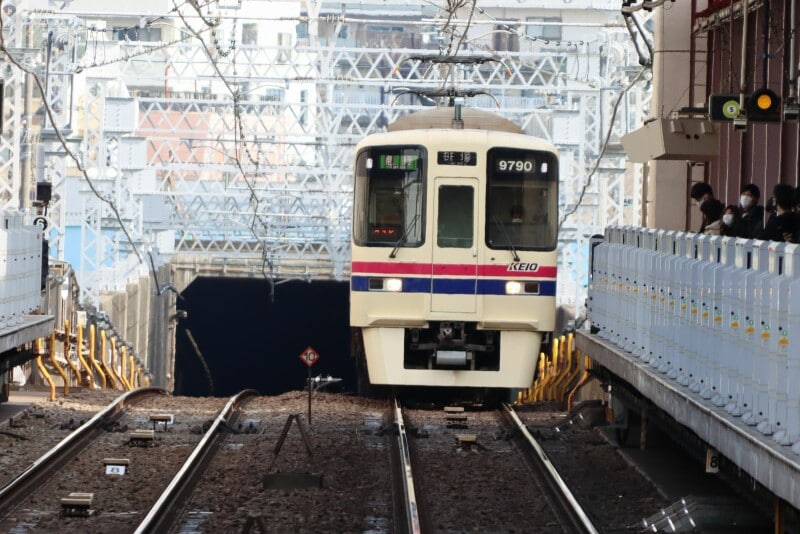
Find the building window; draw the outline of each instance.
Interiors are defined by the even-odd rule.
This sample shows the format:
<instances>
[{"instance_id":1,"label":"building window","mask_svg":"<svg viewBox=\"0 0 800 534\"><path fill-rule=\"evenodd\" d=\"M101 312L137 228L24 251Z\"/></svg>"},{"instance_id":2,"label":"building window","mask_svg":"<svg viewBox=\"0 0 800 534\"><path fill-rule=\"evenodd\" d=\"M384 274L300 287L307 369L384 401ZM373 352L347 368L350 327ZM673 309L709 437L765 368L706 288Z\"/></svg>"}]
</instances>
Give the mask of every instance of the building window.
<instances>
[{"instance_id":1,"label":"building window","mask_svg":"<svg viewBox=\"0 0 800 534\"><path fill-rule=\"evenodd\" d=\"M161 41L161 28L147 27L143 28L133 27L115 27L113 31L118 41L132 41L155 42Z\"/></svg>"},{"instance_id":2,"label":"building window","mask_svg":"<svg viewBox=\"0 0 800 534\"><path fill-rule=\"evenodd\" d=\"M308 107L306 104L308 100L308 90L300 90L300 103L301 113L299 119L300 124L305 127L308 122Z\"/></svg>"},{"instance_id":3,"label":"building window","mask_svg":"<svg viewBox=\"0 0 800 534\"><path fill-rule=\"evenodd\" d=\"M280 32L277 35L278 46L277 63L284 64L291 62L291 56L292 36L290 33Z\"/></svg>"},{"instance_id":4,"label":"building window","mask_svg":"<svg viewBox=\"0 0 800 534\"><path fill-rule=\"evenodd\" d=\"M257 24L253 23L246 23L242 25L242 45L256 45L258 40L258 29Z\"/></svg>"},{"instance_id":5,"label":"building window","mask_svg":"<svg viewBox=\"0 0 800 534\"><path fill-rule=\"evenodd\" d=\"M262 101L272 102L276 102L278 103L283 101L285 93L284 89L276 88L267 88L261 98Z\"/></svg>"},{"instance_id":6,"label":"building window","mask_svg":"<svg viewBox=\"0 0 800 534\"><path fill-rule=\"evenodd\" d=\"M526 21L530 23L526 26L526 35L531 38L550 40L561 40L562 36L562 27L560 24L562 21L560 17L529 17ZM537 23L546 23L544 24L535 24Z\"/></svg>"},{"instance_id":7,"label":"building window","mask_svg":"<svg viewBox=\"0 0 800 534\"><path fill-rule=\"evenodd\" d=\"M494 27L493 40L493 46L495 51L510 51L515 52L519 51L519 25L511 25L501 24Z\"/></svg>"}]
</instances>

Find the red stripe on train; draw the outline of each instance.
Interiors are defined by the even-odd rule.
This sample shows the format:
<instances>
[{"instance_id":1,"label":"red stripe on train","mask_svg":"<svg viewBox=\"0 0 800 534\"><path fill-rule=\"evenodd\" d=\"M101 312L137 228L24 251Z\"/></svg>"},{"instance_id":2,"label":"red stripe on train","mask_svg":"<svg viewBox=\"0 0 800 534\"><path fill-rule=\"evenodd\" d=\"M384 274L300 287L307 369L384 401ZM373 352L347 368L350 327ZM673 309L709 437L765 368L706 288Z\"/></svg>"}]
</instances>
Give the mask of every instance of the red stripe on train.
<instances>
[{"instance_id":1,"label":"red stripe on train","mask_svg":"<svg viewBox=\"0 0 800 534\"><path fill-rule=\"evenodd\" d=\"M530 263L518 262L502 265L442 264L403 262L357 262L351 264L352 273L361 273L403 275L429 275L474 276L477 268L477 276L489 277L540 278L556 278L557 266L542 266Z\"/></svg>"}]
</instances>

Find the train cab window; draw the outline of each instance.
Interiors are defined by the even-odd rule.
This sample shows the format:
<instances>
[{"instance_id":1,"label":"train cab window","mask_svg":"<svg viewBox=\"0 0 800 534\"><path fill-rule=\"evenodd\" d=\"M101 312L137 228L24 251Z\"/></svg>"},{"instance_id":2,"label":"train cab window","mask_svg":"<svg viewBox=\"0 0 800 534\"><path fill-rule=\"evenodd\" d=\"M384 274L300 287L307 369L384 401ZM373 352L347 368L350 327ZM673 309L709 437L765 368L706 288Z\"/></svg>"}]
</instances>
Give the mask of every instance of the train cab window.
<instances>
[{"instance_id":1,"label":"train cab window","mask_svg":"<svg viewBox=\"0 0 800 534\"><path fill-rule=\"evenodd\" d=\"M546 151L494 147L487 152L486 241L488 247L494 249L553 250L556 246L558 215L558 163L556 154Z\"/></svg>"},{"instance_id":2,"label":"train cab window","mask_svg":"<svg viewBox=\"0 0 800 534\"><path fill-rule=\"evenodd\" d=\"M355 243L360 246L418 247L424 242L424 173L425 151L421 146L379 146L364 148L357 156L354 188L353 235Z\"/></svg>"},{"instance_id":3,"label":"train cab window","mask_svg":"<svg viewBox=\"0 0 800 534\"><path fill-rule=\"evenodd\" d=\"M444 248L471 248L473 244L473 213L474 189L470 186L456 186L446 185L440 187L438 191L437 226L437 246Z\"/></svg>"}]
</instances>

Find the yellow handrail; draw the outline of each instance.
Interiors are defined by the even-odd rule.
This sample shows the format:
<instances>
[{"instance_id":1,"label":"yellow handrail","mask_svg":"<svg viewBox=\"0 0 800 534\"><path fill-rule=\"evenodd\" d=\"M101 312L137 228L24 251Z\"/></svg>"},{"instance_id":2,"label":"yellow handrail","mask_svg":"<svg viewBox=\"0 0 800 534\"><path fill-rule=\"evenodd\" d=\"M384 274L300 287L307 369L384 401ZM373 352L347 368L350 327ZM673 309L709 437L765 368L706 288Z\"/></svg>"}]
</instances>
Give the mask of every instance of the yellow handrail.
<instances>
[{"instance_id":1,"label":"yellow handrail","mask_svg":"<svg viewBox=\"0 0 800 534\"><path fill-rule=\"evenodd\" d=\"M93 323L89 328L89 349L90 361L94 370L96 371L101 380L101 386L104 390L107 386L107 380L104 371L95 357L96 345L96 328Z\"/></svg>"},{"instance_id":2,"label":"yellow handrail","mask_svg":"<svg viewBox=\"0 0 800 534\"><path fill-rule=\"evenodd\" d=\"M124 379L120 375L118 368L117 361L118 354L116 343L116 337L112 337L110 341L111 346L110 355L110 368L116 382L120 384L121 389L127 389Z\"/></svg>"},{"instance_id":3,"label":"yellow handrail","mask_svg":"<svg viewBox=\"0 0 800 534\"><path fill-rule=\"evenodd\" d=\"M101 349L100 360L102 368L106 375L110 383L110 389L116 389L116 381L114 375L109 367L106 362L107 344L107 335L105 330L101 329L100 333L101 339Z\"/></svg>"},{"instance_id":4,"label":"yellow handrail","mask_svg":"<svg viewBox=\"0 0 800 534\"><path fill-rule=\"evenodd\" d=\"M37 353L36 364L38 369L44 379L48 382L50 390L50 400L55 402L56 396L56 388L54 379L49 373L43 363L42 357L44 353L44 342L42 338L36 338L36 355Z\"/></svg>"},{"instance_id":5,"label":"yellow handrail","mask_svg":"<svg viewBox=\"0 0 800 534\"><path fill-rule=\"evenodd\" d=\"M119 372L120 379L125 389L129 391L132 390L132 386L130 384L127 379L127 348L123 345L119 350L120 364L121 368Z\"/></svg>"},{"instance_id":6,"label":"yellow handrail","mask_svg":"<svg viewBox=\"0 0 800 534\"><path fill-rule=\"evenodd\" d=\"M64 357L70 369L75 376L77 385L80 386L81 382L80 371L70 357L70 321L66 320L64 322L64 332L63 351Z\"/></svg>"},{"instance_id":7,"label":"yellow handrail","mask_svg":"<svg viewBox=\"0 0 800 534\"><path fill-rule=\"evenodd\" d=\"M89 389L94 390L94 378L92 369L83 356L83 325L78 324L76 328L77 332L76 345L76 352L82 368L87 376Z\"/></svg>"},{"instance_id":8,"label":"yellow handrail","mask_svg":"<svg viewBox=\"0 0 800 534\"><path fill-rule=\"evenodd\" d=\"M55 331L51 333L49 347L51 363L52 363L58 372L62 379L64 383L64 394L66 397L69 393L69 379L66 372L60 365L57 361L56 356L56 335Z\"/></svg>"},{"instance_id":9,"label":"yellow handrail","mask_svg":"<svg viewBox=\"0 0 800 534\"><path fill-rule=\"evenodd\" d=\"M589 382L590 378L591 360L587 355L584 360L584 372L579 381L576 385L570 392L567 399L567 411L571 411L574 403L574 398L576 394L585 384Z\"/></svg>"}]
</instances>

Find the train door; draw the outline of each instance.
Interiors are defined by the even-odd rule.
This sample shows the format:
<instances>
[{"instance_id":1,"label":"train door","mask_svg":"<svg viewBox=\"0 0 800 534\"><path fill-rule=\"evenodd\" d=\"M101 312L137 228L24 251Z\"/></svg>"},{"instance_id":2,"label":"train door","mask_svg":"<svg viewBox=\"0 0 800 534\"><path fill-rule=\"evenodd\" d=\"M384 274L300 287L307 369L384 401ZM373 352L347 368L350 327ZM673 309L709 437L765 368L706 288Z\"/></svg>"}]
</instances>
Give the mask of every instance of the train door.
<instances>
[{"instance_id":1,"label":"train door","mask_svg":"<svg viewBox=\"0 0 800 534\"><path fill-rule=\"evenodd\" d=\"M431 302L431 310L435 312L452 312L475 313L477 304L477 287L476 283L477 269L477 191L478 183L477 179L453 178L435 178L434 183L434 239L432 257L432 272L433 276Z\"/></svg>"}]
</instances>

